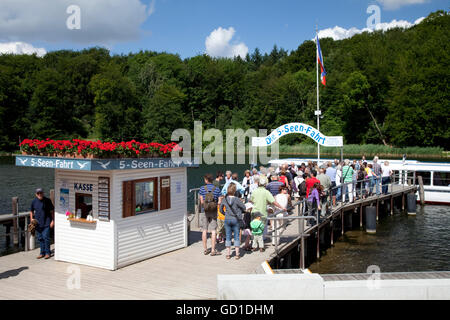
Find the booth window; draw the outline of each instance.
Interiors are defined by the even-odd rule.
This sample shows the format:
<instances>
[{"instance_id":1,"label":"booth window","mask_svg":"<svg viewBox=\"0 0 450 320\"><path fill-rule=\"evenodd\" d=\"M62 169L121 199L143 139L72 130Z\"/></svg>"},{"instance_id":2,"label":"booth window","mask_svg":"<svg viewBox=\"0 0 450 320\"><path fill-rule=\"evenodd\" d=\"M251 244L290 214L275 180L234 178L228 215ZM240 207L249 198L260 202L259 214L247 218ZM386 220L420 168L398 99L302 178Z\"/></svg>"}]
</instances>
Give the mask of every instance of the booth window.
<instances>
[{"instance_id":1,"label":"booth window","mask_svg":"<svg viewBox=\"0 0 450 320\"><path fill-rule=\"evenodd\" d=\"M123 181L123 217L133 216L158 210L158 178L149 178L147 179L143 179L131 181Z\"/></svg>"},{"instance_id":2,"label":"booth window","mask_svg":"<svg viewBox=\"0 0 450 320\"><path fill-rule=\"evenodd\" d=\"M75 196L75 212L81 211L81 218L82 218L86 219L89 214L92 214L92 195L90 194L76 193Z\"/></svg>"}]
</instances>

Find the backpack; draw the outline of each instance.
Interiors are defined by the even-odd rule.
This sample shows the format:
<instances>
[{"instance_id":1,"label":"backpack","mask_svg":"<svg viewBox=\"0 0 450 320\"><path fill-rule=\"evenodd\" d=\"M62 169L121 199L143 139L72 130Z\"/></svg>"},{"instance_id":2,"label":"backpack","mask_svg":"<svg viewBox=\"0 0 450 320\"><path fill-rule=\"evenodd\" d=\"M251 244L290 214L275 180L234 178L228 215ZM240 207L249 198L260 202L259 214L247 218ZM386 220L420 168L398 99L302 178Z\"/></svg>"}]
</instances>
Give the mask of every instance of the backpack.
<instances>
[{"instance_id":1,"label":"backpack","mask_svg":"<svg viewBox=\"0 0 450 320\"><path fill-rule=\"evenodd\" d=\"M207 191L207 189L207 186L206 186L204 187L207 192L205 196L204 203L204 208L205 212L215 212L217 209L217 202L214 198L214 190L217 188L214 186L211 191Z\"/></svg>"},{"instance_id":2,"label":"backpack","mask_svg":"<svg viewBox=\"0 0 450 320\"><path fill-rule=\"evenodd\" d=\"M365 171L360 170L358 173L357 179L358 181L366 179L365 178Z\"/></svg>"},{"instance_id":3,"label":"backpack","mask_svg":"<svg viewBox=\"0 0 450 320\"><path fill-rule=\"evenodd\" d=\"M300 196L306 196L307 189L306 185L306 181L305 180L301 182L298 187Z\"/></svg>"}]
</instances>

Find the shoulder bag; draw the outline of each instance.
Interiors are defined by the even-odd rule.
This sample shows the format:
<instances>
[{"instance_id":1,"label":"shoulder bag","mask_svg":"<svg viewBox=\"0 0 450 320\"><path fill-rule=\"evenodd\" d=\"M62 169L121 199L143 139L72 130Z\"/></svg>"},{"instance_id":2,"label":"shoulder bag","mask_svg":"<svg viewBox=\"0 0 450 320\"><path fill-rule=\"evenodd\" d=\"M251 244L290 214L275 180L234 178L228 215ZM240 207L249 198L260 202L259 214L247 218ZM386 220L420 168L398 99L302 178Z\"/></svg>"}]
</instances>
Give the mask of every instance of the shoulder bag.
<instances>
[{"instance_id":1,"label":"shoulder bag","mask_svg":"<svg viewBox=\"0 0 450 320\"><path fill-rule=\"evenodd\" d=\"M243 217L239 217L235 212L232 206L228 201L227 197L226 195L225 200L231 210L234 217L238 220L240 229L244 229L245 225L245 223L242 218ZM240 201L239 199L238 201Z\"/></svg>"}]
</instances>

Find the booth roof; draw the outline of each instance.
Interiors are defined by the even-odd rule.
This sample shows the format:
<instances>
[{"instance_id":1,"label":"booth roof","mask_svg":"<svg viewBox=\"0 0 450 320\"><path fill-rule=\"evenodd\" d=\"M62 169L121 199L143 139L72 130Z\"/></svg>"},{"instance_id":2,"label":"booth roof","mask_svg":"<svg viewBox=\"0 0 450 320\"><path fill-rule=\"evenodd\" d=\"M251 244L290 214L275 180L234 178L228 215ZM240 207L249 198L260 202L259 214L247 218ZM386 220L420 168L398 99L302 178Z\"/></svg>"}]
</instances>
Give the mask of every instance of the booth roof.
<instances>
[{"instance_id":1,"label":"booth roof","mask_svg":"<svg viewBox=\"0 0 450 320\"><path fill-rule=\"evenodd\" d=\"M39 156L25 155L17 155L15 163L17 166L43 168L59 169L85 171L117 170L142 169L178 168L181 167L198 167L198 159L189 160L185 159L157 158L130 158L108 159L92 159L88 158L82 159Z\"/></svg>"}]
</instances>

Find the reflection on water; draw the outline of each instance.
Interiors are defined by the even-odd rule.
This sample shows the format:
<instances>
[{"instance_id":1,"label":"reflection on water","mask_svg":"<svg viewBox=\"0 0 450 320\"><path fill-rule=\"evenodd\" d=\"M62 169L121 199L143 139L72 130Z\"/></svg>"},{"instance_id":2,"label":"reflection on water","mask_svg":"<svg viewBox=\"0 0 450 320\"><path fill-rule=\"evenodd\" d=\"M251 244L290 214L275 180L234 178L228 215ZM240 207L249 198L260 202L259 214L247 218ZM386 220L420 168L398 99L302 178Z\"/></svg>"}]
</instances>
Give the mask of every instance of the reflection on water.
<instances>
[{"instance_id":1,"label":"reflection on water","mask_svg":"<svg viewBox=\"0 0 450 320\"><path fill-rule=\"evenodd\" d=\"M377 265L382 272L445 271L450 270L450 231L448 227L450 223L450 206L426 206L422 209L419 205L416 216L409 216L405 214L398 214L386 217L379 221L376 234L372 235L360 230L348 231L335 243L334 247L328 249L318 262L313 263L309 268L312 272L323 273L364 273L370 265Z\"/></svg>"},{"instance_id":2,"label":"reflection on water","mask_svg":"<svg viewBox=\"0 0 450 320\"><path fill-rule=\"evenodd\" d=\"M49 190L54 188L54 169L39 169L27 167L16 167L14 164L14 158L10 157L0 157L0 214L11 213L11 197L19 197L19 211L21 212L29 210L31 202L34 197L35 190L39 187L43 188L47 196L49 196Z\"/></svg>"}]
</instances>

